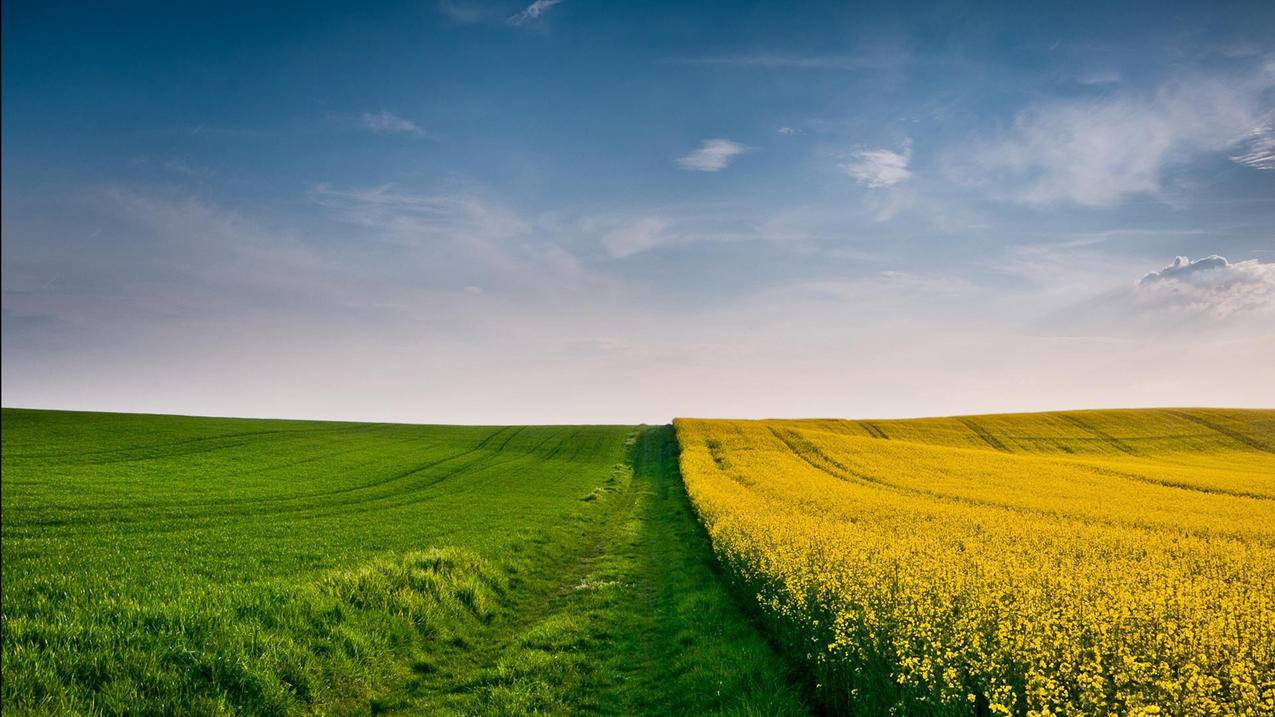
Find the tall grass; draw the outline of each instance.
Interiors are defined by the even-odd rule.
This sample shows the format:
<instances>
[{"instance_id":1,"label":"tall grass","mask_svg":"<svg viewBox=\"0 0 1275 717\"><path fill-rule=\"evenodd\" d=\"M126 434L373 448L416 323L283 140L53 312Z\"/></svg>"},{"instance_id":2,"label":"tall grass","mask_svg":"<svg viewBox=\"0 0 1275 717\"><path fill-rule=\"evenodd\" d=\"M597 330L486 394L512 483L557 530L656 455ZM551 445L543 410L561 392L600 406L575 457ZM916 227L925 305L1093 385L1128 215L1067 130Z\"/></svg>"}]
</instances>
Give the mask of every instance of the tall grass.
<instances>
[{"instance_id":1,"label":"tall grass","mask_svg":"<svg viewBox=\"0 0 1275 717\"><path fill-rule=\"evenodd\" d=\"M321 706L360 701L379 687L400 678L416 654L426 654L434 642L465 639L475 623L490 619L508 585L508 576L471 552L460 550L429 550L376 560L353 569L332 571L304 584L279 583L258 585L249 590L223 590L192 584L160 600L113 595L71 575L34 580L30 594L37 597L5 609L5 710L31 710L71 714L170 714L175 711L199 713L283 715Z\"/></svg>"}]
</instances>

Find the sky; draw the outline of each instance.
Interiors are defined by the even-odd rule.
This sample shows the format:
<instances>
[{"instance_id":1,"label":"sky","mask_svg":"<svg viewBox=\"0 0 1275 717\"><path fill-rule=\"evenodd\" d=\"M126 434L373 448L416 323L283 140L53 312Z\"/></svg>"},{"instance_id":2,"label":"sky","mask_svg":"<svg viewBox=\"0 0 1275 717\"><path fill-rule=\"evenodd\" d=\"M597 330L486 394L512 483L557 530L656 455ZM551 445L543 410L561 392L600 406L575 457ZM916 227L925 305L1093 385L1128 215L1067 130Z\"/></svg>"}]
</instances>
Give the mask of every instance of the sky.
<instances>
[{"instance_id":1,"label":"sky","mask_svg":"<svg viewBox=\"0 0 1275 717\"><path fill-rule=\"evenodd\" d=\"M18 0L2 4L3 405L216 415L455 423L665 422L674 416L893 417L1096 407L1275 405L1275 2L750 3L446 0L399 3L71 3Z\"/></svg>"}]
</instances>

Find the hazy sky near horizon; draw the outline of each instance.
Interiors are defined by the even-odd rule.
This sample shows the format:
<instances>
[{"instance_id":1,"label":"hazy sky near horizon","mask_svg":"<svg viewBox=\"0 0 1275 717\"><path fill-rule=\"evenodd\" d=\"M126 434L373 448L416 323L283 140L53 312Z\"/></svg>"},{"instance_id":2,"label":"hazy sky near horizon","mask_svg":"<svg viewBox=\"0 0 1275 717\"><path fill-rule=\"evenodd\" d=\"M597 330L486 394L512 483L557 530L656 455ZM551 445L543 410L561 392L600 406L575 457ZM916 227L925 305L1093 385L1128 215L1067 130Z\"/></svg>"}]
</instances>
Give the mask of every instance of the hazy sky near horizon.
<instances>
[{"instance_id":1,"label":"hazy sky near horizon","mask_svg":"<svg viewBox=\"0 0 1275 717\"><path fill-rule=\"evenodd\" d=\"M1275 406L1275 3L614 3L580 0L309 4L17 2L3 3L3 405L233 415L472 423L665 421L673 416L904 416L1083 407L1179 405Z\"/></svg>"}]
</instances>

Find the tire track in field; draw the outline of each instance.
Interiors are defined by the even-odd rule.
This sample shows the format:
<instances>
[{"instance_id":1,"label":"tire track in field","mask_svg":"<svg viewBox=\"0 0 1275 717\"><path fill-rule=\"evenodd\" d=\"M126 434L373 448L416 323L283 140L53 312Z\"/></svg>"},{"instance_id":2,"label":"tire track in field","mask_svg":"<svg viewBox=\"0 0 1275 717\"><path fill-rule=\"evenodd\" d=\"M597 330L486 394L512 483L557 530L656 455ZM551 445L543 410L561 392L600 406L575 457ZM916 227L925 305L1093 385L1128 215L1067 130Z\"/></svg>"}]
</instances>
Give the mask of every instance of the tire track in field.
<instances>
[{"instance_id":1,"label":"tire track in field","mask_svg":"<svg viewBox=\"0 0 1275 717\"><path fill-rule=\"evenodd\" d=\"M1261 441L1228 427L1218 424L1203 417L1189 412L1169 410L1168 414L1190 421L1230 438L1256 450L1269 453L1275 453L1275 448Z\"/></svg>"},{"instance_id":2,"label":"tire track in field","mask_svg":"<svg viewBox=\"0 0 1275 717\"><path fill-rule=\"evenodd\" d=\"M1097 437L1109 445L1124 453L1131 455L1136 455L1136 451L1132 448L1115 437L1073 414L1065 413L1058 413L1057 417Z\"/></svg>"},{"instance_id":3,"label":"tire track in field","mask_svg":"<svg viewBox=\"0 0 1275 717\"><path fill-rule=\"evenodd\" d=\"M552 440L557 437L561 439L562 433L558 431L549 432L549 433L537 443L525 452L530 455L535 455L539 456L541 450Z\"/></svg>"},{"instance_id":4,"label":"tire track in field","mask_svg":"<svg viewBox=\"0 0 1275 717\"><path fill-rule=\"evenodd\" d=\"M322 433L351 431L360 432L384 428L392 424L372 424L364 427L328 427L308 429L283 429L223 434L186 439L170 442L87 451L77 451L73 453L16 454L6 457L6 461L17 459L20 463L28 459L40 459L47 465L94 465L159 459L171 456L178 457L225 448L247 445L247 442L234 443L227 446L215 446L188 451L102 460L74 460L81 457L136 452L142 452L173 447L244 438L255 438L265 436L291 435L304 436ZM73 460L56 460L60 458Z\"/></svg>"},{"instance_id":5,"label":"tire track in field","mask_svg":"<svg viewBox=\"0 0 1275 717\"><path fill-rule=\"evenodd\" d=\"M452 455L426 462L377 481L299 496L283 496L255 499L207 501L195 504L183 504L183 508L231 505L235 510L219 511L214 514L190 515L184 511L159 515L153 513L145 516L123 515L107 516L93 520L55 519L26 522L21 527L88 526L110 523L125 523L138 524L158 520L170 521L188 519L192 522L208 519L228 518L250 514L259 515L297 514L309 510L321 510L330 506L356 505L378 500L386 500L431 486L493 457L491 452L477 460L466 464L427 483L382 494L336 503L312 505L283 506L277 509L257 511L267 503L302 502L365 491L389 485L441 465L466 457L483 450L492 439L513 427L507 426L500 428L483 438L477 445ZM512 440L512 434L502 446Z\"/></svg>"},{"instance_id":6,"label":"tire track in field","mask_svg":"<svg viewBox=\"0 0 1275 717\"><path fill-rule=\"evenodd\" d=\"M871 437L886 440L890 440L890 436L876 423L867 421L857 421L857 424L870 434Z\"/></svg>"},{"instance_id":7,"label":"tire track in field","mask_svg":"<svg viewBox=\"0 0 1275 717\"><path fill-rule=\"evenodd\" d=\"M789 451L816 469L842 481L851 479L871 485L906 491L913 490L854 470L836 460L822 451L812 442L799 435L794 431L789 430L787 436L783 435L778 429L770 426L771 433L787 447ZM830 471L824 466L815 461L809 454L814 454L823 462L834 467L841 475Z\"/></svg>"},{"instance_id":8,"label":"tire track in field","mask_svg":"<svg viewBox=\"0 0 1275 717\"><path fill-rule=\"evenodd\" d=\"M569 434L554 433L561 437L557 444L542 458L545 460L553 460L567 443L574 440L580 434L580 429L576 428Z\"/></svg>"},{"instance_id":9,"label":"tire track in field","mask_svg":"<svg viewBox=\"0 0 1275 717\"><path fill-rule=\"evenodd\" d=\"M500 452L489 452L476 460L459 467L429 482L416 486L416 490L403 491L335 505L329 510L327 506L307 507L301 509L315 511L310 513L294 512L293 517L310 518L322 518L402 508L429 502L438 498L436 489L444 482L461 474L489 471L518 462L534 459L537 463L544 460L530 453L518 453L491 464L483 465L501 456ZM590 446L590 456L602 446L603 441L601 435ZM556 434L567 436L564 428L559 428ZM375 501L393 501L370 505ZM575 462L575 457L564 462ZM448 491L452 495L461 491Z\"/></svg>"},{"instance_id":10,"label":"tire track in field","mask_svg":"<svg viewBox=\"0 0 1275 717\"><path fill-rule=\"evenodd\" d=\"M982 426L981 426L971 419L964 417L956 418L989 446L998 451L1006 453L1012 453L1008 446Z\"/></svg>"},{"instance_id":11,"label":"tire track in field","mask_svg":"<svg viewBox=\"0 0 1275 717\"><path fill-rule=\"evenodd\" d=\"M1096 474L1151 485L1214 495L1261 500L1275 500L1275 496L1268 494L1230 489L1211 486L1203 486L1175 481L1159 479L1141 474L1123 471L1103 466L1098 466L1085 463L1074 463L1068 462L1067 465L1082 468Z\"/></svg>"},{"instance_id":12,"label":"tire track in field","mask_svg":"<svg viewBox=\"0 0 1275 717\"><path fill-rule=\"evenodd\" d=\"M219 499L207 501L184 502L179 505L184 507L200 507L210 505L256 505L261 503L306 500L331 496L375 488L470 454L483 449L490 440L511 427L506 426L497 429L480 440L478 444L462 451L423 463L385 478L370 482L330 490L301 494L239 499ZM271 467L278 469L287 465ZM178 505L173 503L168 503L164 505ZM76 506L73 510L82 510Z\"/></svg>"},{"instance_id":13,"label":"tire track in field","mask_svg":"<svg viewBox=\"0 0 1275 717\"><path fill-rule=\"evenodd\" d=\"M138 517L125 515L111 516L93 522L60 520L41 523L27 523L8 532L13 537L24 537L24 529L42 527L62 527L78 532L106 523L115 523L128 527L129 532L144 530L157 533L167 533L204 528L246 517L257 518L286 515L293 519L310 520L396 509L429 502L438 498L435 488L458 475L492 470L509 464L537 457L529 453L519 453L490 465L482 465L500 457L500 452L487 451L481 456L431 480L379 495L369 496L339 503L292 506L283 506L267 512L241 508L233 511L195 515L186 514ZM473 453L481 448L476 446L456 456L431 463L437 465ZM484 439L482 443L486 444L497 434L515 427L506 426ZM164 521L164 525L157 527L150 525L152 520ZM398 476L416 473L421 468ZM503 446L514 438L508 436ZM559 435L566 435L566 431L560 430Z\"/></svg>"},{"instance_id":14,"label":"tire track in field","mask_svg":"<svg viewBox=\"0 0 1275 717\"><path fill-rule=\"evenodd\" d=\"M41 506L48 509L80 511L107 511L125 509L154 509L202 507L212 505L238 504L259 501L300 500L324 495L324 491L315 492L260 496L255 498L232 498L205 500L132 501L100 505L80 505L48 504ZM367 453L367 446L355 445L344 449L315 453L301 459L256 467L230 474L234 478L295 469L302 466L352 454ZM378 462L378 457L342 466L344 472L355 471ZM402 448L401 444L385 448ZM453 458L460 454L452 454Z\"/></svg>"},{"instance_id":15,"label":"tire track in field","mask_svg":"<svg viewBox=\"0 0 1275 717\"><path fill-rule=\"evenodd\" d=\"M1055 511L1036 507L1003 503L996 501L902 485L854 470L834 459L813 443L789 430L794 442L789 441L774 428L770 427L771 432L795 455L815 469L844 482L852 482L885 489L905 495L941 501L959 503L991 509L1023 513L1084 524L1096 524L1137 529L1152 533L1159 533L1169 530L1179 530L1187 534L1198 534L1206 536L1222 536L1232 539L1262 540L1227 532L1197 531L1162 524L1135 522L1125 522L1110 518ZM1272 499L1267 496L1225 494L1219 497L1243 499ZM1169 489L1180 487L1146 480L1142 482ZM807 455L806 451L818 457L823 464Z\"/></svg>"}]
</instances>

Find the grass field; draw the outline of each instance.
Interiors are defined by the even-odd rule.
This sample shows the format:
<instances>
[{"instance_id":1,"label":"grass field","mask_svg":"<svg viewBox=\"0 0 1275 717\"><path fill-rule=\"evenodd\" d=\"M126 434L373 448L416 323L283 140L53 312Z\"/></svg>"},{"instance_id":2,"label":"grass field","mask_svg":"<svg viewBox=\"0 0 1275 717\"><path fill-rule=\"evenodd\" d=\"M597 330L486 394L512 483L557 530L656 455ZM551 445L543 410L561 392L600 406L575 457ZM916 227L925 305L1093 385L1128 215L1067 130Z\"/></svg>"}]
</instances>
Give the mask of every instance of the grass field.
<instances>
[{"instance_id":1,"label":"grass field","mask_svg":"<svg viewBox=\"0 0 1275 717\"><path fill-rule=\"evenodd\" d=\"M752 595L789 654L805 663L822 703L833 710L864 714L1078 714L1275 715L1275 411L1143 410L987 416L899 421L676 421L683 475L693 503L736 582Z\"/></svg>"},{"instance_id":2,"label":"grass field","mask_svg":"<svg viewBox=\"0 0 1275 717\"><path fill-rule=\"evenodd\" d=\"M601 712L793 714L804 711L787 668L745 616L719 576L706 536L690 510L677 470L676 447L670 427L451 427L194 418L5 409L3 415L3 709L7 714L292 714Z\"/></svg>"},{"instance_id":3,"label":"grass field","mask_svg":"<svg viewBox=\"0 0 1275 717\"><path fill-rule=\"evenodd\" d=\"M3 409L3 707L6 714L804 714L810 710L860 714L1275 714L1275 411L1176 410L1098 411L886 421L676 421L674 426L427 426L199 418Z\"/></svg>"}]
</instances>

